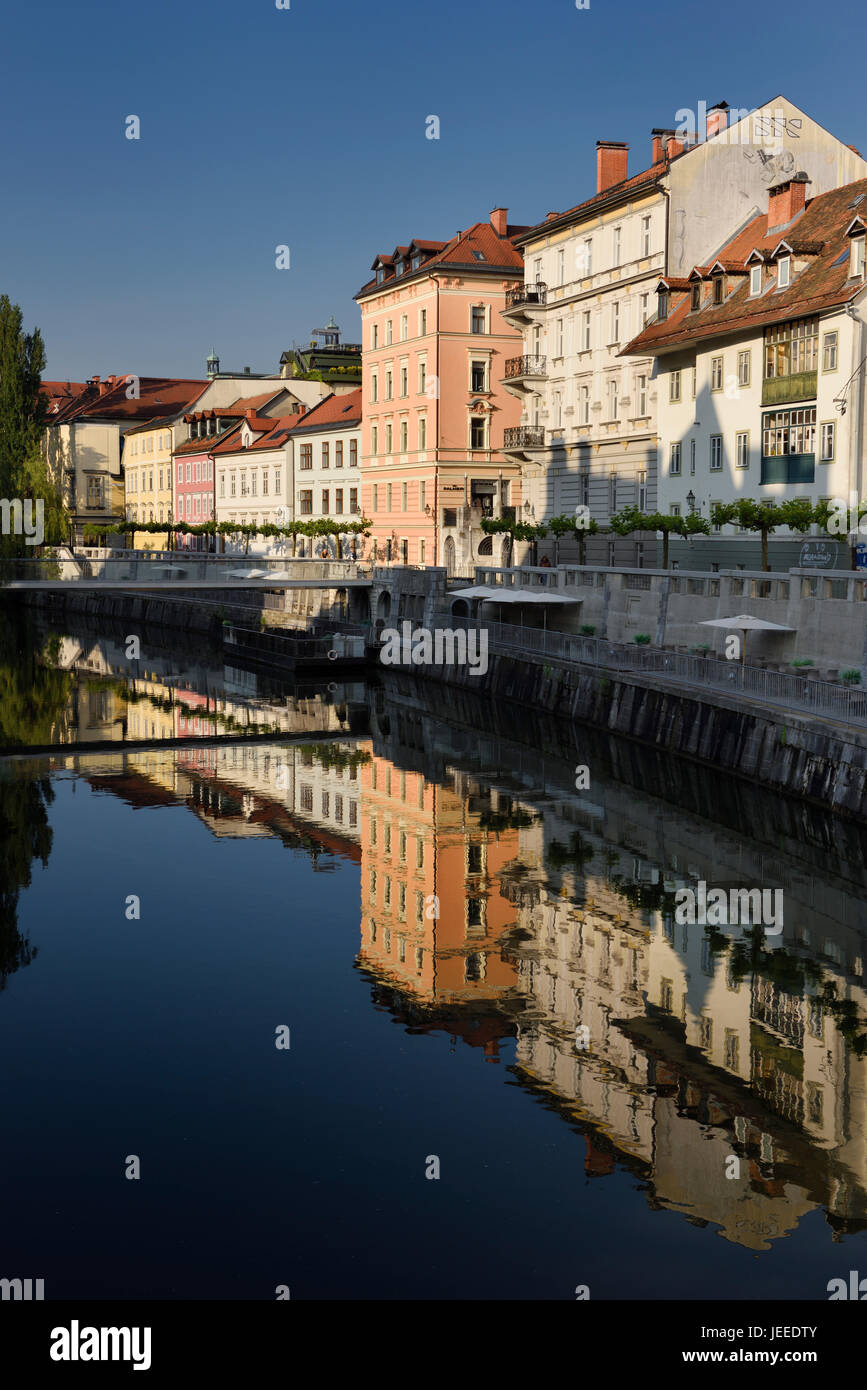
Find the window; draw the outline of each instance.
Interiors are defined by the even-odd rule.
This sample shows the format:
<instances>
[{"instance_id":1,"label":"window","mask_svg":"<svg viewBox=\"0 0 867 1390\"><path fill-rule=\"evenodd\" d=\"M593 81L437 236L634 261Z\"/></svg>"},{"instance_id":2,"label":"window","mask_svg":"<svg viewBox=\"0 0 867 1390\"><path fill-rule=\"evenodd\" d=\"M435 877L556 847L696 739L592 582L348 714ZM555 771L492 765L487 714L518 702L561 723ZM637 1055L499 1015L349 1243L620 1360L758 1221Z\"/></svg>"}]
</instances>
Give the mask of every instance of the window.
<instances>
[{"instance_id":1,"label":"window","mask_svg":"<svg viewBox=\"0 0 867 1390\"><path fill-rule=\"evenodd\" d=\"M486 428L487 424L486 419L472 418L470 424L470 445L471 449L482 449L486 448Z\"/></svg>"},{"instance_id":2,"label":"window","mask_svg":"<svg viewBox=\"0 0 867 1390\"><path fill-rule=\"evenodd\" d=\"M618 382L612 379L608 384L609 418L611 421L618 419L618 407L619 403L618 396Z\"/></svg>"},{"instance_id":3,"label":"window","mask_svg":"<svg viewBox=\"0 0 867 1390\"><path fill-rule=\"evenodd\" d=\"M377 425L372 425L371 430L371 451L372 455L376 455L378 452L378 429Z\"/></svg>"},{"instance_id":4,"label":"window","mask_svg":"<svg viewBox=\"0 0 867 1390\"><path fill-rule=\"evenodd\" d=\"M751 265L750 272L750 296L756 296L760 294L762 289L762 265L759 263Z\"/></svg>"},{"instance_id":5,"label":"window","mask_svg":"<svg viewBox=\"0 0 867 1390\"><path fill-rule=\"evenodd\" d=\"M865 236L852 237L850 249L850 277L863 277L865 268Z\"/></svg>"},{"instance_id":6,"label":"window","mask_svg":"<svg viewBox=\"0 0 867 1390\"><path fill-rule=\"evenodd\" d=\"M560 391L553 392L553 426L558 429L562 427L562 395Z\"/></svg>"},{"instance_id":7,"label":"window","mask_svg":"<svg viewBox=\"0 0 867 1390\"><path fill-rule=\"evenodd\" d=\"M418 558L419 564L424 565L426 561L426 543L424 539L420 539L418 545Z\"/></svg>"},{"instance_id":8,"label":"window","mask_svg":"<svg viewBox=\"0 0 867 1390\"><path fill-rule=\"evenodd\" d=\"M427 332L427 313L426 309L421 309L419 312L419 336L425 336Z\"/></svg>"},{"instance_id":9,"label":"window","mask_svg":"<svg viewBox=\"0 0 867 1390\"><path fill-rule=\"evenodd\" d=\"M563 285L565 281L565 252L562 248L557 251L557 270L558 284Z\"/></svg>"},{"instance_id":10,"label":"window","mask_svg":"<svg viewBox=\"0 0 867 1390\"><path fill-rule=\"evenodd\" d=\"M691 370L691 396L694 401L696 397L697 373L697 369L694 365Z\"/></svg>"},{"instance_id":11,"label":"window","mask_svg":"<svg viewBox=\"0 0 867 1390\"><path fill-rule=\"evenodd\" d=\"M612 516L617 510L617 477L616 473L612 471L609 478L609 511Z\"/></svg>"},{"instance_id":12,"label":"window","mask_svg":"<svg viewBox=\"0 0 867 1390\"><path fill-rule=\"evenodd\" d=\"M321 511L322 515L329 515L330 511L330 494L329 489L323 489L322 496Z\"/></svg>"},{"instance_id":13,"label":"window","mask_svg":"<svg viewBox=\"0 0 867 1390\"><path fill-rule=\"evenodd\" d=\"M391 454L393 446L393 427L391 423L387 423L385 427L385 450L386 454Z\"/></svg>"},{"instance_id":14,"label":"window","mask_svg":"<svg viewBox=\"0 0 867 1390\"><path fill-rule=\"evenodd\" d=\"M379 509L379 504L378 495L379 491L377 483L372 486L372 510L376 513Z\"/></svg>"},{"instance_id":15,"label":"window","mask_svg":"<svg viewBox=\"0 0 867 1390\"><path fill-rule=\"evenodd\" d=\"M486 331L486 310L484 306L473 306L471 313L471 333L476 334L484 334Z\"/></svg>"},{"instance_id":16,"label":"window","mask_svg":"<svg viewBox=\"0 0 867 1390\"><path fill-rule=\"evenodd\" d=\"M716 275L713 279L713 301L714 305L719 305L723 303L724 295L724 277L721 275Z\"/></svg>"},{"instance_id":17,"label":"window","mask_svg":"<svg viewBox=\"0 0 867 1390\"><path fill-rule=\"evenodd\" d=\"M612 304L611 315L611 328L612 336L610 340L612 344L618 343L620 339L620 305L617 300Z\"/></svg>"},{"instance_id":18,"label":"window","mask_svg":"<svg viewBox=\"0 0 867 1390\"><path fill-rule=\"evenodd\" d=\"M335 468L343 468L343 440L339 440L335 442Z\"/></svg>"},{"instance_id":19,"label":"window","mask_svg":"<svg viewBox=\"0 0 867 1390\"><path fill-rule=\"evenodd\" d=\"M426 504L426 484L424 480L421 480L418 485L418 500L419 510L424 511Z\"/></svg>"},{"instance_id":20,"label":"window","mask_svg":"<svg viewBox=\"0 0 867 1390\"><path fill-rule=\"evenodd\" d=\"M376 272L376 283L381 285L384 281L385 273L384 267L378 265Z\"/></svg>"},{"instance_id":21,"label":"window","mask_svg":"<svg viewBox=\"0 0 867 1390\"><path fill-rule=\"evenodd\" d=\"M225 496L225 473L221 472L219 476L219 496L224 499Z\"/></svg>"},{"instance_id":22,"label":"window","mask_svg":"<svg viewBox=\"0 0 867 1390\"><path fill-rule=\"evenodd\" d=\"M232 497L236 496L236 474L233 472L230 476L230 496Z\"/></svg>"},{"instance_id":23,"label":"window","mask_svg":"<svg viewBox=\"0 0 867 1390\"><path fill-rule=\"evenodd\" d=\"M724 360L722 356L716 356L711 359L711 391L718 391L722 389L723 383L723 368Z\"/></svg>"},{"instance_id":24,"label":"window","mask_svg":"<svg viewBox=\"0 0 867 1390\"><path fill-rule=\"evenodd\" d=\"M371 402L376 403L378 399L378 378L375 372L373 373L371 379Z\"/></svg>"},{"instance_id":25,"label":"window","mask_svg":"<svg viewBox=\"0 0 867 1390\"><path fill-rule=\"evenodd\" d=\"M426 447L426 417L420 416L418 422L418 446L419 450L424 450Z\"/></svg>"},{"instance_id":26,"label":"window","mask_svg":"<svg viewBox=\"0 0 867 1390\"><path fill-rule=\"evenodd\" d=\"M311 470L313 465L312 452L313 448L312 444L302 444L300 447L300 470Z\"/></svg>"},{"instance_id":27,"label":"window","mask_svg":"<svg viewBox=\"0 0 867 1390\"><path fill-rule=\"evenodd\" d=\"M372 338L371 345L374 350L379 346L378 332L378 325L375 323L372 327L371 334Z\"/></svg>"},{"instance_id":28,"label":"window","mask_svg":"<svg viewBox=\"0 0 867 1390\"><path fill-rule=\"evenodd\" d=\"M666 290L663 290L658 293L658 317L660 321L667 319L668 313L668 294Z\"/></svg>"},{"instance_id":29,"label":"window","mask_svg":"<svg viewBox=\"0 0 867 1390\"><path fill-rule=\"evenodd\" d=\"M815 447L816 407L805 407L766 413L763 419L762 451L763 455L761 482L812 482L814 478L812 463ZM798 456L797 461L765 464L771 460L783 460L785 456Z\"/></svg>"},{"instance_id":30,"label":"window","mask_svg":"<svg viewBox=\"0 0 867 1390\"><path fill-rule=\"evenodd\" d=\"M682 446L681 442L676 442L671 444L670 449L670 466L669 471L671 476L677 476L681 474L681 466Z\"/></svg>"},{"instance_id":31,"label":"window","mask_svg":"<svg viewBox=\"0 0 867 1390\"><path fill-rule=\"evenodd\" d=\"M404 420L400 422L400 449L403 454L408 450L408 422Z\"/></svg>"},{"instance_id":32,"label":"window","mask_svg":"<svg viewBox=\"0 0 867 1390\"><path fill-rule=\"evenodd\" d=\"M349 511L354 514L358 511L358 488L349 488Z\"/></svg>"},{"instance_id":33,"label":"window","mask_svg":"<svg viewBox=\"0 0 867 1390\"><path fill-rule=\"evenodd\" d=\"M645 512L647 505L647 471L639 471L637 479L637 489L638 507L640 512Z\"/></svg>"},{"instance_id":34,"label":"window","mask_svg":"<svg viewBox=\"0 0 867 1390\"><path fill-rule=\"evenodd\" d=\"M281 470L276 467L275 474L274 489L275 493L279 493L281 488Z\"/></svg>"},{"instance_id":35,"label":"window","mask_svg":"<svg viewBox=\"0 0 867 1390\"><path fill-rule=\"evenodd\" d=\"M636 379L635 388L636 406L635 413L636 417L640 418L647 415L647 379L646 375L639 375Z\"/></svg>"},{"instance_id":36,"label":"window","mask_svg":"<svg viewBox=\"0 0 867 1390\"><path fill-rule=\"evenodd\" d=\"M751 352L748 350L740 350L737 355L737 381L739 386L744 387L750 385L751 375Z\"/></svg>"},{"instance_id":37,"label":"window","mask_svg":"<svg viewBox=\"0 0 867 1390\"><path fill-rule=\"evenodd\" d=\"M187 462L186 467L186 482L189 483L192 481L192 467L191 462ZM151 488L152 486L152 476L151 478Z\"/></svg>"},{"instance_id":38,"label":"window","mask_svg":"<svg viewBox=\"0 0 867 1390\"><path fill-rule=\"evenodd\" d=\"M351 439L349 445L349 467L358 467L358 443L357 439Z\"/></svg>"},{"instance_id":39,"label":"window","mask_svg":"<svg viewBox=\"0 0 867 1390\"><path fill-rule=\"evenodd\" d=\"M710 471L720 471L722 468L722 435L715 434L710 436Z\"/></svg>"},{"instance_id":40,"label":"window","mask_svg":"<svg viewBox=\"0 0 867 1390\"><path fill-rule=\"evenodd\" d=\"M423 358L418 365L418 394L425 394L426 390L426 362Z\"/></svg>"},{"instance_id":41,"label":"window","mask_svg":"<svg viewBox=\"0 0 867 1390\"><path fill-rule=\"evenodd\" d=\"M835 422L827 422L822 424L821 429L820 462L830 462L834 460L835 454L835 437L836 427Z\"/></svg>"},{"instance_id":42,"label":"window","mask_svg":"<svg viewBox=\"0 0 867 1390\"><path fill-rule=\"evenodd\" d=\"M385 400L391 400L393 396L393 378L392 371L388 368L385 375Z\"/></svg>"},{"instance_id":43,"label":"window","mask_svg":"<svg viewBox=\"0 0 867 1390\"><path fill-rule=\"evenodd\" d=\"M592 238L584 239L581 259L584 276L588 277L592 275Z\"/></svg>"},{"instance_id":44,"label":"window","mask_svg":"<svg viewBox=\"0 0 867 1390\"><path fill-rule=\"evenodd\" d=\"M680 504L670 504L670 515L678 518L681 514L681 509Z\"/></svg>"},{"instance_id":45,"label":"window","mask_svg":"<svg viewBox=\"0 0 867 1390\"><path fill-rule=\"evenodd\" d=\"M701 307L701 282L698 281L692 284L691 297L691 311L699 311Z\"/></svg>"},{"instance_id":46,"label":"window","mask_svg":"<svg viewBox=\"0 0 867 1390\"><path fill-rule=\"evenodd\" d=\"M669 398L670 402L679 402L681 399L681 371L678 369L670 372L669 377Z\"/></svg>"},{"instance_id":47,"label":"window","mask_svg":"<svg viewBox=\"0 0 867 1390\"><path fill-rule=\"evenodd\" d=\"M580 388L581 423L587 426L590 422L590 391L589 387L585 385Z\"/></svg>"},{"instance_id":48,"label":"window","mask_svg":"<svg viewBox=\"0 0 867 1390\"><path fill-rule=\"evenodd\" d=\"M485 392L487 389L487 361L483 361L473 360L471 364L471 390L474 392Z\"/></svg>"},{"instance_id":49,"label":"window","mask_svg":"<svg viewBox=\"0 0 867 1390\"><path fill-rule=\"evenodd\" d=\"M301 515L312 515L313 511L313 493L312 489L306 489L299 492L299 509Z\"/></svg>"},{"instance_id":50,"label":"window","mask_svg":"<svg viewBox=\"0 0 867 1390\"><path fill-rule=\"evenodd\" d=\"M564 354L564 320L560 317L556 323L556 348L555 355L561 358Z\"/></svg>"},{"instance_id":51,"label":"window","mask_svg":"<svg viewBox=\"0 0 867 1390\"><path fill-rule=\"evenodd\" d=\"M392 484L388 483L386 486L386 509L389 514L392 512Z\"/></svg>"},{"instance_id":52,"label":"window","mask_svg":"<svg viewBox=\"0 0 867 1390\"><path fill-rule=\"evenodd\" d=\"M393 341L393 335L392 320L390 319L386 321L386 345L391 345Z\"/></svg>"},{"instance_id":53,"label":"window","mask_svg":"<svg viewBox=\"0 0 867 1390\"><path fill-rule=\"evenodd\" d=\"M649 316L649 295L646 293L642 293L639 300L640 314L640 324L642 328L647 324Z\"/></svg>"},{"instance_id":54,"label":"window","mask_svg":"<svg viewBox=\"0 0 867 1390\"><path fill-rule=\"evenodd\" d=\"M651 252L651 220L650 216L643 216L641 225L642 231L642 257L648 257Z\"/></svg>"},{"instance_id":55,"label":"window","mask_svg":"<svg viewBox=\"0 0 867 1390\"><path fill-rule=\"evenodd\" d=\"M736 446L735 457L736 467L741 468L749 468L749 432L738 432L736 435Z\"/></svg>"},{"instance_id":56,"label":"window","mask_svg":"<svg viewBox=\"0 0 867 1390\"><path fill-rule=\"evenodd\" d=\"M838 334L836 330L825 334L823 340L823 371L829 371L836 370L838 362Z\"/></svg>"},{"instance_id":57,"label":"window","mask_svg":"<svg viewBox=\"0 0 867 1390\"><path fill-rule=\"evenodd\" d=\"M404 398L408 396L408 367L404 365L400 369L400 395Z\"/></svg>"},{"instance_id":58,"label":"window","mask_svg":"<svg viewBox=\"0 0 867 1390\"><path fill-rule=\"evenodd\" d=\"M335 514L340 515L343 513L343 508L344 488L337 488L335 491Z\"/></svg>"},{"instance_id":59,"label":"window","mask_svg":"<svg viewBox=\"0 0 867 1390\"><path fill-rule=\"evenodd\" d=\"M613 229L613 263L615 267L619 267L621 263L622 241L622 229L619 225Z\"/></svg>"},{"instance_id":60,"label":"window","mask_svg":"<svg viewBox=\"0 0 867 1390\"><path fill-rule=\"evenodd\" d=\"M585 311L583 314L583 331L582 338L583 350L587 351L591 350L591 311Z\"/></svg>"},{"instance_id":61,"label":"window","mask_svg":"<svg viewBox=\"0 0 867 1390\"><path fill-rule=\"evenodd\" d=\"M405 314L401 316L400 325L400 335L402 342L408 339L408 315Z\"/></svg>"},{"instance_id":62,"label":"window","mask_svg":"<svg viewBox=\"0 0 867 1390\"><path fill-rule=\"evenodd\" d=\"M818 359L818 319L811 318L771 327L765 329L765 378L769 379L816 371Z\"/></svg>"},{"instance_id":63,"label":"window","mask_svg":"<svg viewBox=\"0 0 867 1390\"><path fill-rule=\"evenodd\" d=\"M784 256L779 259L777 265L777 289L787 288L790 283L790 269L791 261L789 256Z\"/></svg>"}]
</instances>

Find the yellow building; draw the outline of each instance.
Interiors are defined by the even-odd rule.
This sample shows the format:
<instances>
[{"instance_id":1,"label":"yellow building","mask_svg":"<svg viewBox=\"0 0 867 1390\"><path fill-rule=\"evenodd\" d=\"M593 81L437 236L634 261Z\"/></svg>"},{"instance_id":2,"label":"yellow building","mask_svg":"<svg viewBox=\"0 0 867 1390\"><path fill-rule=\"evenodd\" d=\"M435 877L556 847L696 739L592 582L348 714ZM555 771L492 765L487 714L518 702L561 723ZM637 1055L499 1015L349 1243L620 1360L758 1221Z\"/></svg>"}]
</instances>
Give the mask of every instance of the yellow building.
<instances>
[{"instance_id":1,"label":"yellow building","mask_svg":"<svg viewBox=\"0 0 867 1390\"><path fill-rule=\"evenodd\" d=\"M174 443L173 417L153 419L126 432L124 454L126 494L126 519L134 521L171 523L174 519L172 509L172 454ZM167 548L169 540L168 530L164 533L135 533L130 537L129 544L131 548L159 550Z\"/></svg>"}]
</instances>

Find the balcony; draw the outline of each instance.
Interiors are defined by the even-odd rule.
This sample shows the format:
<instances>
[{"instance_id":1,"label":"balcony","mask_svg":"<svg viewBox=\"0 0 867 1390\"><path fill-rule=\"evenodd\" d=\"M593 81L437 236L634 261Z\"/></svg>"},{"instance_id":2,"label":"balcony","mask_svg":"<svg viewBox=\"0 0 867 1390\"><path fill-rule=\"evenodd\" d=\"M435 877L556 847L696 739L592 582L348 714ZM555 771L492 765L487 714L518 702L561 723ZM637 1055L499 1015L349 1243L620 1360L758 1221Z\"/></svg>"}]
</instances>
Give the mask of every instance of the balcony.
<instances>
[{"instance_id":1,"label":"balcony","mask_svg":"<svg viewBox=\"0 0 867 1390\"><path fill-rule=\"evenodd\" d=\"M503 449L507 452L522 452L528 449L543 447L545 442L545 432L542 426L519 426L505 429Z\"/></svg>"},{"instance_id":2,"label":"balcony","mask_svg":"<svg viewBox=\"0 0 867 1390\"><path fill-rule=\"evenodd\" d=\"M542 354L529 354L505 360L503 384L510 393L518 396L536 389L536 383L547 376L547 358Z\"/></svg>"},{"instance_id":3,"label":"balcony","mask_svg":"<svg viewBox=\"0 0 867 1390\"><path fill-rule=\"evenodd\" d=\"M816 370L764 379L762 385L762 406L774 406L794 402L817 399L817 378L818 374Z\"/></svg>"},{"instance_id":4,"label":"balcony","mask_svg":"<svg viewBox=\"0 0 867 1390\"><path fill-rule=\"evenodd\" d=\"M538 282L516 286L506 291L506 298L503 312L508 315L529 315L533 310L545 305L547 297L547 283Z\"/></svg>"},{"instance_id":5,"label":"balcony","mask_svg":"<svg viewBox=\"0 0 867 1390\"><path fill-rule=\"evenodd\" d=\"M796 483L813 483L815 478L815 453L807 454L788 454L762 457L760 483L763 485L777 483L791 484Z\"/></svg>"}]
</instances>

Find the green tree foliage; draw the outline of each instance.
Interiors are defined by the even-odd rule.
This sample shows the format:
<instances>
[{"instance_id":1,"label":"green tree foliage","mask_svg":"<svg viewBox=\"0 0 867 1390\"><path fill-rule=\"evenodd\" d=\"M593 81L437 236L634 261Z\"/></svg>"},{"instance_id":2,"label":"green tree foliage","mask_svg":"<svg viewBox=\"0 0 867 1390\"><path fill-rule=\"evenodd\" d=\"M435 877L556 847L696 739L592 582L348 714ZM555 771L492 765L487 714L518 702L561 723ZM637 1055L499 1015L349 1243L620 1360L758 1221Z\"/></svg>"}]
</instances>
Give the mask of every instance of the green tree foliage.
<instances>
[{"instance_id":1,"label":"green tree foliage","mask_svg":"<svg viewBox=\"0 0 867 1390\"><path fill-rule=\"evenodd\" d=\"M712 520L715 525L735 523L744 530L759 534L761 538L762 570L770 571L768 538L782 525L804 534L812 523L818 519L816 510L808 499L791 499L778 503L771 501L757 501L751 498L740 498L733 502L714 504Z\"/></svg>"},{"instance_id":2,"label":"green tree foliage","mask_svg":"<svg viewBox=\"0 0 867 1390\"><path fill-rule=\"evenodd\" d=\"M3 294L0 298L0 498L36 501L43 493L34 494L33 485L40 475L35 462L39 455L45 419L45 402L40 393L41 374L46 362L43 340L37 328L31 334L24 331L22 310ZM0 536L0 554L12 555L29 553L23 535Z\"/></svg>"}]
</instances>

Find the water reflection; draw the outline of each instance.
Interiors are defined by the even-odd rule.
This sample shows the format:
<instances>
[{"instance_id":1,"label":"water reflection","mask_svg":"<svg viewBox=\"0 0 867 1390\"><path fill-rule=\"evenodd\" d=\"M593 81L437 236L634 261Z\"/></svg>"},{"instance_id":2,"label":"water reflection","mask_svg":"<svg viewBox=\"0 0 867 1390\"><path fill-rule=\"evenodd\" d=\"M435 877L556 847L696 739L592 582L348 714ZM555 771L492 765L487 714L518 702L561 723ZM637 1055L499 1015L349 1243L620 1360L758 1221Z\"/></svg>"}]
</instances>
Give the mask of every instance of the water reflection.
<instances>
[{"instance_id":1,"label":"water reflection","mask_svg":"<svg viewBox=\"0 0 867 1390\"><path fill-rule=\"evenodd\" d=\"M402 677L377 690L303 691L261 685L260 679L204 662L178 682L152 658L147 672L119 680L117 653L103 640L79 647L67 636L53 658L78 679L65 734L153 743L96 756L57 749L50 766L79 773L91 787L137 808L184 806L218 840L272 837L307 855L318 872L359 866L360 940L355 965L369 983L371 1002L404 1024L407 1036L442 1033L501 1065L496 1075L558 1113L582 1143L584 1173L595 1180L626 1170L639 1178L640 1200L759 1253L796 1230L810 1212L822 1212L833 1240L867 1228L867 1001L864 990L864 864L860 829L687 767L653 765L640 751L530 718L454 705L447 719L436 712L437 696ZM784 888L785 928L777 942L676 924L670 895L699 881ZM27 883L29 857L49 854L45 777L0 781L0 815L15 831L3 844L3 974L30 957L7 931L8 906ZM230 734L235 720L263 732L308 735L302 744L204 742L211 721ZM574 790L575 763L592 766L592 791ZM161 748L161 740L201 735L203 744Z\"/></svg>"}]
</instances>

